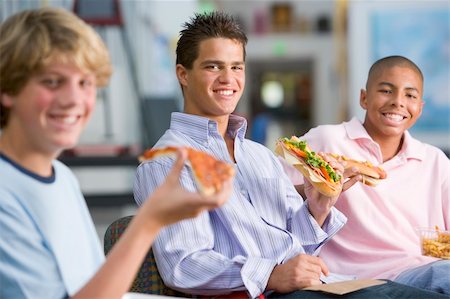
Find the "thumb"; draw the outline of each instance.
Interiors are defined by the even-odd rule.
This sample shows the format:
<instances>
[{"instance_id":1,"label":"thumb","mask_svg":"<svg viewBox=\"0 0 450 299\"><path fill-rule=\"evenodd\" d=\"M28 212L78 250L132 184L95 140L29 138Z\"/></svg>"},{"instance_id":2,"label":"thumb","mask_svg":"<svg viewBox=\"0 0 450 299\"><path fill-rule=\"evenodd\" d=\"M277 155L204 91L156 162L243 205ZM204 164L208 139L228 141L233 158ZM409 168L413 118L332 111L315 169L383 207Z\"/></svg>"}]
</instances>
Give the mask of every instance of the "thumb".
<instances>
[{"instance_id":1,"label":"thumb","mask_svg":"<svg viewBox=\"0 0 450 299\"><path fill-rule=\"evenodd\" d=\"M175 162L167 178L167 180L178 181L181 174L181 170L183 169L185 161L186 161L187 157L187 153L186 149L182 148L178 148L180 149L177 149L177 157Z\"/></svg>"}]
</instances>

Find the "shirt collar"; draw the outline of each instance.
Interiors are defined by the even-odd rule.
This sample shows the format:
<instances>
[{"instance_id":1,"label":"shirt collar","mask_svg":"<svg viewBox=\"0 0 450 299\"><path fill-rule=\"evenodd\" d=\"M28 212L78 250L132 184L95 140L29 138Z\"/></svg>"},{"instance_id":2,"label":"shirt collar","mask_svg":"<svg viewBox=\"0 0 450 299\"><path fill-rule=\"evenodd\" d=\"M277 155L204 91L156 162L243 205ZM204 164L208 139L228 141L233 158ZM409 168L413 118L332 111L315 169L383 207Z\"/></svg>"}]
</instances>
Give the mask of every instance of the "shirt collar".
<instances>
[{"instance_id":1,"label":"shirt collar","mask_svg":"<svg viewBox=\"0 0 450 299\"><path fill-rule=\"evenodd\" d=\"M425 157L425 152L426 150L424 144L416 139L413 138L408 131L404 131L404 135L402 147L399 153L399 155L403 155L406 159L414 158L419 160L423 160Z\"/></svg>"},{"instance_id":2,"label":"shirt collar","mask_svg":"<svg viewBox=\"0 0 450 299\"><path fill-rule=\"evenodd\" d=\"M408 131L405 131L404 134L402 147L397 156L403 158L409 159L411 158L416 159L423 160L425 153L425 149L422 143L412 137ZM354 116L349 122L344 123L345 128L350 139L354 140L359 139L368 139L372 142L374 142L363 126L361 121Z\"/></svg>"},{"instance_id":3,"label":"shirt collar","mask_svg":"<svg viewBox=\"0 0 450 299\"><path fill-rule=\"evenodd\" d=\"M230 117L228 126L227 130L228 134L234 138L238 138L241 142L242 141L244 140L247 128L247 122L245 118L237 115L231 114Z\"/></svg>"},{"instance_id":4,"label":"shirt collar","mask_svg":"<svg viewBox=\"0 0 450 299\"><path fill-rule=\"evenodd\" d=\"M344 125L348 135L350 139L356 140L357 139L368 139L374 142L363 126L360 120L355 117L353 117L349 122L345 122Z\"/></svg>"},{"instance_id":5,"label":"shirt collar","mask_svg":"<svg viewBox=\"0 0 450 299\"><path fill-rule=\"evenodd\" d=\"M202 143L207 142L210 137L219 134L217 122L201 116L178 112L173 112L171 115L171 120L170 129L178 131L189 136L198 142ZM240 141L244 140L247 128L247 122L245 118L237 115L231 114L229 118L229 121L227 129L227 133L234 138L238 138Z\"/></svg>"}]
</instances>

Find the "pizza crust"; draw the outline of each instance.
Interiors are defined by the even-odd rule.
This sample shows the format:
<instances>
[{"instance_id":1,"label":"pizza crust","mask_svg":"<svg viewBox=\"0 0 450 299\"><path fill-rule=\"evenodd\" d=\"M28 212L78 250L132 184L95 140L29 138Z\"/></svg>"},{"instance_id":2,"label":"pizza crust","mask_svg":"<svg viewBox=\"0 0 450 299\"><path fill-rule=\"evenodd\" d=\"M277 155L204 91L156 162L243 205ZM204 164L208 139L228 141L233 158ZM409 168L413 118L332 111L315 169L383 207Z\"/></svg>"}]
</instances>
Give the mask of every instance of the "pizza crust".
<instances>
[{"instance_id":1,"label":"pizza crust","mask_svg":"<svg viewBox=\"0 0 450 299\"><path fill-rule=\"evenodd\" d=\"M234 167L228 163L217 159L208 153L188 147L183 147L188 151L188 156L186 162L187 166L192 170L193 178L199 192L204 195L209 196L218 192L222 189L224 181L228 180L235 175ZM149 160L164 156L176 157L177 147L165 147L167 148L151 149L147 150L139 159L141 161Z\"/></svg>"}]
</instances>

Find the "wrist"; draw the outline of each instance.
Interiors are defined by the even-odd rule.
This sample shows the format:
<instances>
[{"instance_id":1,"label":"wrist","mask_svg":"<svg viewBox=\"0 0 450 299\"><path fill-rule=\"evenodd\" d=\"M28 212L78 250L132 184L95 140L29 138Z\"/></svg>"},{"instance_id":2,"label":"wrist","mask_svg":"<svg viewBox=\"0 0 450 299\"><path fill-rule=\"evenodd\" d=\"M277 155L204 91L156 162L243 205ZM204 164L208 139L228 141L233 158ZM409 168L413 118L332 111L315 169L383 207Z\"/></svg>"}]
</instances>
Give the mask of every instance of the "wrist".
<instances>
[{"instance_id":1,"label":"wrist","mask_svg":"<svg viewBox=\"0 0 450 299\"><path fill-rule=\"evenodd\" d=\"M135 220L139 225L146 233L151 232L157 234L164 226L157 216L158 215L151 215L141 210L139 210L137 214L134 216Z\"/></svg>"},{"instance_id":2,"label":"wrist","mask_svg":"<svg viewBox=\"0 0 450 299\"><path fill-rule=\"evenodd\" d=\"M307 206L309 212L319 225L322 226L325 221L330 213L331 207L327 205L319 205L314 202L315 201L310 201L306 198L305 203Z\"/></svg>"}]
</instances>

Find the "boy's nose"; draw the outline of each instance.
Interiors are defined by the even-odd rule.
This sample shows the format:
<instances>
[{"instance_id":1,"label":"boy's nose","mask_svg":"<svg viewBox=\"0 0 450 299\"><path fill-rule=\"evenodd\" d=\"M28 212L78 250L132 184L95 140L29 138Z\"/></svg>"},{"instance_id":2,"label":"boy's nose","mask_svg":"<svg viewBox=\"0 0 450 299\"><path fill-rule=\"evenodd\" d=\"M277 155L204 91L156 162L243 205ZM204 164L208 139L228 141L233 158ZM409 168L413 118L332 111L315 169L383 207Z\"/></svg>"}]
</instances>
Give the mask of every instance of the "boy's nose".
<instances>
[{"instance_id":1,"label":"boy's nose","mask_svg":"<svg viewBox=\"0 0 450 299\"><path fill-rule=\"evenodd\" d=\"M404 95L403 95L400 93L396 93L393 98L393 105L401 107L404 107L405 105L405 101L407 100Z\"/></svg>"},{"instance_id":2,"label":"boy's nose","mask_svg":"<svg viewBox=\"0 0 450 299\"><path fill-rule=\"evenodd\" d=\"M78 84L74 83L69 83L64 90L60 96L60 101L66 105L73 105L82 100L83 95L83 91L82 87Z\"/></svg>"},{"instance_id":3,"label":"boy's nose","mask_svg":"<svg viewBox=\"0 0 450 299\"><path fill-rule=\"evenodd\" d=\"M224 83L231 82L232 74L232 70L227 69L223 69L225 70L222 70L219 77L219 81L222 83Z\"/></svg>"}]
</instances>

